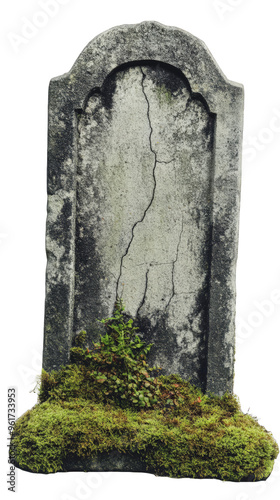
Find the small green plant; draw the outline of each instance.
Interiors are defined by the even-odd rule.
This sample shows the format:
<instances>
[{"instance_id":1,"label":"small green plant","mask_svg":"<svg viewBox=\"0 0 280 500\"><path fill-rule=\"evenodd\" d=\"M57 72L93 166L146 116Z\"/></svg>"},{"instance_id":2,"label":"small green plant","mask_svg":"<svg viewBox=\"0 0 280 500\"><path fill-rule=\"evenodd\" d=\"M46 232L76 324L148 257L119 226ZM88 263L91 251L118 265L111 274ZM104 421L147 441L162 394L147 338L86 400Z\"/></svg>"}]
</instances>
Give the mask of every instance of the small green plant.
<instances>
[{"instance_id":1,"label":"small green plant","mask_svg":"<svg viewBox=\"0 0 280 500\"><path fill-rule=\"evenodd\" d=\"M88 394L94 399L113 401L123 408L128 407L145 408L154 406L159 400L161 382L151 374L157 369L149 367L146 361L146 357L151 348L152 344L146 344L136 333L138 329L133 323L132 319L126 319L124 313L124 306L120 300L115 305L114 316L99 321L105 326L106 334L100 337L100 343L93 343L92 349L84 348L83 345L86 341L86 332L80 332L75 339L75 345L71 350L71 365L62 369L59 373L52 372L49 378L45 372L42 376L39 397L41 403L50 398L68 397L69 393L65 384L71 386L72 394L75 387L78 395L86 389ZM71 385L65 383L69 378L71 373Z\"/></svg>"}]
</instances>

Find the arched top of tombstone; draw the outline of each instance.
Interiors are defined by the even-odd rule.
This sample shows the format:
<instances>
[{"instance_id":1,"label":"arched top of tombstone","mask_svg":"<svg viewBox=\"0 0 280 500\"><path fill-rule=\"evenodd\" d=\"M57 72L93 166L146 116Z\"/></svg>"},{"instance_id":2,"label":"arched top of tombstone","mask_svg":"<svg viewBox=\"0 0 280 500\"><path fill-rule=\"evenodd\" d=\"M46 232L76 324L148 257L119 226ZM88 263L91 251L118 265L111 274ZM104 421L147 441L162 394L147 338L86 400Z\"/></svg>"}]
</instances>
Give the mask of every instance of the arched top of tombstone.
<instances>
[{"instance_id":1,"label":"arched top of tombstone","mask_svg":"<svg viewBox=\"0 0 280 500\"><path fill-rule=\"evenodd\" d=\"M154 21L146 21L138 24L117 26L98 35L86 46L77 59L69 72L59 77L52 79L51 84L58 83L65 88L76 109L84 107L87 95L95 88L100 88L110 73L120 66L145 61L153 61L171 65L181 71L187 79L194 94L198 93L204 98L211 112L217 113L223 108L228 96L233 106L236 96L243 93L243 86L227 79L203 41L183 30L175 27L170 27Z\"/></svg>"}]
</instances>

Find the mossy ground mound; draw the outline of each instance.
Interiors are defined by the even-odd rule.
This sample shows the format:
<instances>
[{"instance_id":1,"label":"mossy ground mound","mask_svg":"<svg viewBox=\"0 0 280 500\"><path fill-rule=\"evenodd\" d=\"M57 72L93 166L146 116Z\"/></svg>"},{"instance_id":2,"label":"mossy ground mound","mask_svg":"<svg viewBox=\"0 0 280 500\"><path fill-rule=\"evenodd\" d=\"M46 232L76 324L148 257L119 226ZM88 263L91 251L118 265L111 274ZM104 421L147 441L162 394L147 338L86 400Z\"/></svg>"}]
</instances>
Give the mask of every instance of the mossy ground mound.
<instances>
[{"instance_id":1,"label":"mossy ground mound","mask_svg":"<svg viewBox=\"0 0 280 500\"><path fill-rule=\"evenodd\" d=\"M167 475L171 477L209 477L240 482L249 478L259 480L267 478L272 470L274 460L277 456L278 449L273 437L250 416L244 414L236 408L237 402L233 395L222 398L211 398L200 394L183 381L180 386L177 379L175 384L191 393L194 402L175 408L137 410L125 409L112 405L76 398L65 401L48 401L37 405L17 420L13 442L16 450L16 459L19 467L35 472L49 473L64 470L64 462L67 457L76 456L80 458L94 457L100 453L115 450L125 453L137 453L147 465L147 470L160 475ZM165 384L172 387L172 379Z\"/></svg>"},{"instance_id":2,"label":"mossy ground mound","mask_svg":"<svg viewBox=\"0 0 280 500\"><path fill-rule=\"evenodd\" d=\"M202 394L200 390L176 375L166 376L151 374L155 370L147 365L145 358L151 346L146 346L136 334L131 320L126 321L120 306L112 319L103 320L108 331L99 344L94 344L92 349L82 346L86 335L79 335L76 346L72 350L72 363L56 372L42 374L39 395L39 403L17 420L12 438L17 466L28 471L47 473L65 470L65 462L76 458L81 461L96 457L105 452L117 451L123 454L138 456L147 468L147 472L173 477L214 478L233 481L266 479L270 474L279 451L277 444L270 433L260 426L252 416L242 413L237 397L228 393L221 397Z\"/></svg>"}]
</instances>

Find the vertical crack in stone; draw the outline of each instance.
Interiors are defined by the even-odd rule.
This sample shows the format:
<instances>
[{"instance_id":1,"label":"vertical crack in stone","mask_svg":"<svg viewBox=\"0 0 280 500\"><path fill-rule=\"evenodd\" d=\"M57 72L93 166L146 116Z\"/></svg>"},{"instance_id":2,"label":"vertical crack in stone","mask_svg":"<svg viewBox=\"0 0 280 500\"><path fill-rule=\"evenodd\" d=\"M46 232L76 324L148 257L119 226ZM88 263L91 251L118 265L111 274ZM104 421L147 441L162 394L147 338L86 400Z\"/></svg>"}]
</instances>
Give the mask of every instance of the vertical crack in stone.
<instances>
[{"instance_id":1,"label":"vertical crack in stone","mask_svg":"<svg viewBox=\"0 0 280 500\"><path fill-rule=\"evenodd\" d=\"M154 156L153 177L154 183L152 195L151 199L149 203L144 211L142 218L138 221L136 221L132 228L132 232L130 241L124 254L121 258L120 271L119 276L117 280L116 287L116 301L119 297L118 290L121 277L122 274L123 262L125 258L128 254L130 247L134 238L135 230L138 224L142 223L144 220L148 211L152 204L154 199L156 187L156 181L155 172L156 166L158 162L157 159L157 155L156 151L152 148L152 141L151 136L152 138L153 129L151 124L150 113L150 104L147 95L145 91L144 82L146 76L141 66L140 68L142 75L142 79L141 83L142 89L143 94L147 103L147 116L150 129L149 138L150 149ZM143 300L138 309L137 314L143 304L145 298L145 294ZM146 274L146 287L147 285L147 277L148 271ZM146 289L145 292L146 295Z\"/></svg>"},{"instance_id":2,"label":"vertical crack in stone","mask_svg":"<svg viewBox=\"0 0 280 500\"><path fill-rule=\"evenodd\" d=\"M172 294L165 308L165 310L166 312L171 302L175 295L175 286L174 279L175 265L178 259L179 251L179 249L181 242L183 230L183 217L182 220L182 225L177 246L176 255L175 259L172 263Z\"/></svg>"},{"instance_id":3,"label":"vertical crack in stone","mask_svg":"<svg viewBox=\"0 0 280 500\"><path fill-rule=\"evenodd\" d=\"M147 291L148 287L148 277L150 269L148 268L146 272L146 277L145 288L142 301L141 302L137 310L136 317L138 317L138 315L145 302L146 298Z\"/></svg>"}]
</instances>

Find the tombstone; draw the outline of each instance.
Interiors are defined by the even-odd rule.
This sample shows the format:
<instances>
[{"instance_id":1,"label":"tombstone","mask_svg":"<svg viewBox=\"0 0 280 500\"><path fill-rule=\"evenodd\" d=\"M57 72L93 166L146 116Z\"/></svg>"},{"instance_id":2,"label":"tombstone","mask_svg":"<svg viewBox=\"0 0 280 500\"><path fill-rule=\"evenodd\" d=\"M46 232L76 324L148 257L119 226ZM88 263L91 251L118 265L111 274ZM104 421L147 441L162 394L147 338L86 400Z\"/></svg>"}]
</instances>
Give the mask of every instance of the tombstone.
<instances>
[{"instance_id":1,"label":"tombstone","mask_svg":"<svg viewBox=\"0 0 280 500\"><path fill-rule=\"evenodd\" d=\"M117 298L122 298L128 315L135 319L145 340L154 344L148 362L160 365L164 374L176 373L207 391L220 395L233 389L235 294L235 275L237 254L243 109L243 86L228 81L203 43L185 31L153 22L144 22L137 25L125 25L111 29L93 39L80 55L69 73L51 80L49 94L47 257L45 324L43 366L48 372L68 363L73 338L81 329L86 330L90 339L99 341L100 330L96 320L111 316Z\"/></svg>"}]
</instances>

